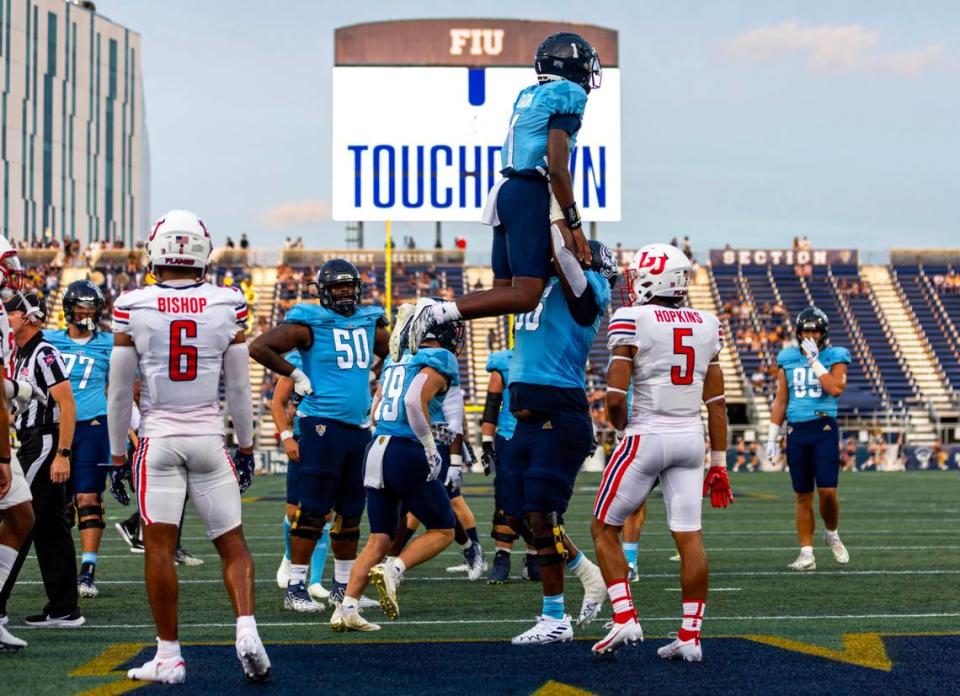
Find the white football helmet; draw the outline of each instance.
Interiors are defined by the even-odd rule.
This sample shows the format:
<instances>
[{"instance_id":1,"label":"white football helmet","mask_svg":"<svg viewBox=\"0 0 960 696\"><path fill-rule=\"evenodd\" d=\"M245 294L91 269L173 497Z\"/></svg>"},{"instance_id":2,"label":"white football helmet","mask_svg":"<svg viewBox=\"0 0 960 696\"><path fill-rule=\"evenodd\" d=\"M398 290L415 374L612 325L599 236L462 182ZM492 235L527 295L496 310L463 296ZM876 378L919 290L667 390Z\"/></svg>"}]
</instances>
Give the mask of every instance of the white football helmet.
<instances>
[{"instance_id":1,"label":"white football helmet","mask_svg":"<svg viewBox=\"0 0 960 696\"><path fill-rule=\"evenodd\" d=\"M212 241L204 224L193 212L182 210L171 210L159 219L154 225L147 243L148 269L155 276L157 268L164 267L187 268L205 271L212 251Z\"/></svg>"},{"instance_id":2,"label":"white football helmet","mask_svg":"<svg viewBox=\"0 0 960 696\"><path fill-rule=\"evenodd\" d=\"M630 305L647 304L653 297L672 298L682 298L686 296L691 276L691 263L682 251L670 244L657 243L647 245L638 250L629 264L626 273Z\"/></svg>"},{"instance_id":3,"label":"white football helmet","mask_svg":"<svg viewBox=\"0 0 960 696\"><path fill-rule=\"evenodd\" d=\"M14 291L18 291L22 288L23 270L16 249L5 236L0 235L0 288L8 288Z\"/></svg>"}]
</instances>

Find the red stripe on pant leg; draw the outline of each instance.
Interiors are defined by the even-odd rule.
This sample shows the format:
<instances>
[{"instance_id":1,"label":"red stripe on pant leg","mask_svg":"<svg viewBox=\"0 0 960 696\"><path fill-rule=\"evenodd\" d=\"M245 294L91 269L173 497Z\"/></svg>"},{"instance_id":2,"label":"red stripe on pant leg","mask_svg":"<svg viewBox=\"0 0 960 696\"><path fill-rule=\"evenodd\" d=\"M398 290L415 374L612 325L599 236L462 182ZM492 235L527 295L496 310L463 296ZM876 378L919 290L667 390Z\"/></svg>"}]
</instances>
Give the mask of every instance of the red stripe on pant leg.
<instances>
[{"instance_id":1,"label":"red stripe on pant leg","mask_svg":"<svg viewBox=\"0 0 960 696\"><path fill-rule=\"evenodd\" d=\"M595 500L594 509L596 510L604 489L611 474L616 467L619 459L623 454L631 438L627 437L620 441L617 447L612 454L609 462L605 468L602 477Z\"/></svg>"},{"instance_id":2,"label":"red stripe on pant leg","mask_svg":"<svg viewBox=\"0 0 960 696\"><path fill-rule=\"evenodd\" d=\"M621 466L606 497L605 501L598 517L601 521L604 519L609 508L616 495L618 489L623 477L636 455L639 446L640 436L636 436L627 459Z\"/></svg>"},{"instance_id":3,"label":"red stripe on pant leg","mask_svg":"<svg viewBox=\"0 0 960 696\"><path fill-rule=\"evenodd\" d=\"M617 457L616 461L612 461L604 483L600 487L594 507L594 516L602 521L601 511L606 503L613 487L612 483L620 473L623 468L631 461L636 451L634 447L638 436L631 436L625 439L626 449Z\"/></svg>"},{"instance_id":4,"label":"red stripe on pant leg","mask_svg":"<svg viewBox=\"0 0 960 696\"><path fill-rule=\"evenodd\" d=\"M225 454L227 460L236 479L239 481L239 477L234 463L225 445L223 445L223 450Z\"/></svg>"},{"instance_id":5,"label":"red stripe on pant leg","mask_svg":"<svg viewBox=\"0 0 960 696\"><path fill-rule=\"evenodd\" d=\"M146 498L147 476L147 457L149 442L148 438L143 438L142 443L143 451L140 460L140 471L138 485L138 496L140 504L140 514L145 524L148 525L152 523L146 512Z\"/></svg>"}]
</instances>

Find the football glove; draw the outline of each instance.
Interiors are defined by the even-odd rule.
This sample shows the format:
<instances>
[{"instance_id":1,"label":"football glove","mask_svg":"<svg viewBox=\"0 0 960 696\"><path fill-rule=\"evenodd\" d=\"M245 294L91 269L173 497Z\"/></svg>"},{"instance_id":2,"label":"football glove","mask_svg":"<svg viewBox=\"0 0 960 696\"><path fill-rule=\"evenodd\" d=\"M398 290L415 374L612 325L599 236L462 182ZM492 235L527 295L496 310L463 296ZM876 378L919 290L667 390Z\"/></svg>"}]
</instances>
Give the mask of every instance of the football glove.
<instances>
[{"instance_id":1,"label":"football glove","mask_svg":"<svg viewBox=\"0 0 960 696\"><path fill-rule=\"evenodd\" d=\"M716 508L720 507L725 508L734 500L729 481L726 468L722 466L711 466L708 471L704 481L703 492L705 498L709 493L712 507Z\"/></svg>"},{"instance_id":2,"label":"football glove","mask_svg":"<svg viewBox=\"0 0 960 696\"><path fill-rule=\"evenodd\" d=\"M294 382L294 394L301 398L308 396L313 393L312 385L308 376L299 368L295 368L289 376Z\"/></svg>"},{"instance_id":3,"label":"football glove","mask_svg":"<svg viewBox=\"0 0 960 696\"><path fill-rule=\"evenodd\" d=\"M820 351L817 342L813 339L807 338L802 341L801 346L806 359L809 365L813 365L818 360Z\"/></svg>"},{"instance_id":4,"label":"football glove","mask_svg":"<svg viewBox=\"0 0 960 696\"><path fill-rule=\"evenodd\" d=\"M126 489L124 482L131 482L132 478L131 467L129 460L126 460L123 465L113 467L110 472L111 483L110 484L110 492L113 498L120 504L127 507L130 503L130 496Z\"/></svg>"},{"instance_id":5,"label":"football glove","mask_svg":"<svg viewBox=\"0 0 960 696\"><path fill-rule=\"evenodd\" d=\"M780 450L777 440L769 440L766 445L766 457L768 462L774 464L779 456Z\"/></svg>"},{"instance_id":6,"label":"football glove","mask_svg":"<svg viewBox=\"0 0 960 696\"><path fill-rule=\"evenodd\" d=\"M444 485L448 492L453 494L461 490L462 484L462 469L458 466L451 464L448 469Z\"/></svg>"},{"instance_id":7,"label":"football glove","mask_svg":"<svg viewBox=\"0 0 960 696\"><path fill-rule=\"evenodd\" d=\"M456 438L457 434L445 423L436 423L431 425L431 429L434 436L435 441L441 444L448 445L452 444Z\"/></svg>"},{"instance_id":8,"label":"football glove","mask_svg":"<svg viewBox=\"0 0 960 696\"><path fill-rule=\"evenodd\" d=\"M240 493L244 493L251 485L254 477L255 461L252 453L244 453L237 449L233 455L233 460L237 475Z\"/></svg>"},{"instance_id":9,"label":"football glove","mask_svg":"<svg viewBox=\"0 0 960 696\"><path fill-rule=\"evenodd\" d=\"M462 443L463 449L463 456L464 466L468 469L472 469L472 466L478 461L471 443L465 438Z\"/></svg>"},{"instance_id":10,"label":"football glove","mask_svg":"<svg viewBox=\"0 0 960 696\"><path fill-rule=\"evenodd\" d=\"M428 474L426 479L427 483L436 480L438 477L442 467L442 457L436 449L431 450L425 450L425 454L428 465Z\"/></svg>"},{"instance_id":11,"label":"football glove","mask_svg":"<svg viewBox=\"0 0 960 696\"><path fill-rule=\"evenodd\" d=\"M495 471L497 463L497 455L493 440L484 440L482 443L482 450L481 463L483 467L483 472L485 476L488 476Z\"/></svg>"}]
</instances>

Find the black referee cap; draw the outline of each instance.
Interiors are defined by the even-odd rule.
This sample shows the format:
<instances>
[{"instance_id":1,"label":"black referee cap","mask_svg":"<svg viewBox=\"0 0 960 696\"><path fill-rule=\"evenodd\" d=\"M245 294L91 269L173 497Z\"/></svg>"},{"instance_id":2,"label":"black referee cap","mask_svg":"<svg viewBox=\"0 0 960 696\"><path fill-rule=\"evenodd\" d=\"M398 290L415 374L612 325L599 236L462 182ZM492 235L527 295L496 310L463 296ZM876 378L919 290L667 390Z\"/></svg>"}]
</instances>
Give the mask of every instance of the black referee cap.
<instances>
[{"instance_id":1,"label":"black referee cap","mask_svg":"<svg viewBox=\"0 0 960 696\"><path fill-rule=\"evenodd\" d=\"M9 313L19 311L24 312L27 317L36 317L42 321L46 316L46 308L44 300L40 299L36 292L15 292L11 298L4 303L4 309Z\"/></svg>"}]
</instances>

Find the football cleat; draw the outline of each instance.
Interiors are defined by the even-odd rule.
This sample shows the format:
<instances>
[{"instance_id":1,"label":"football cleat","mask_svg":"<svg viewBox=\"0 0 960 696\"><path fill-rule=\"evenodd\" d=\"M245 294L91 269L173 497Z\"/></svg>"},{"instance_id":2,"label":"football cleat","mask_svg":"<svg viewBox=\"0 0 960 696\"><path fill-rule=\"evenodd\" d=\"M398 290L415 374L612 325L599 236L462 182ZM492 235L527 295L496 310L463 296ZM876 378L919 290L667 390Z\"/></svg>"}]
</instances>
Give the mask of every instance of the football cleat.
<instances>
[{"instance_id":1,"label":"football cleat","mask_svg":"<svg viewBox=\"0 0 960 696\"><path fill-rule=\"evenodd\" d=\"M831 550L837 563L841 564L845 564L849 563L849 554L845 546L837 535L832 543L830 539L825 533L824 539Z\"/></svg>"},{"instance_id":2,"label":"football cleat","mask_svg":"<svg viewBox=\"0 0 960 696\"><path fill-rule=\"evenodd\" d=\"M79 609L76 609L69 614L57 617L51 616L45 613L29 616L24 619L24 623L30 626L40 627L61 628L74 628L82 626L85 622L85 619L79 611Z\"/></svg>"},{"instance_id":3,"label":"football cleat","mask_svg":"<svg viewBox=\"0 0 960 696\"><path fill-rule=\"evenodd\" d=\"M246 634L238 638L236 645L237 656L241 663L248 681L261 682L268 679L271 671L271 663L260 638L255 634Z\"/></svg>"},{"instance_id":4,"label":"football cleat","mask_svg":"<svg viewBox=\"0 0 960 696\"><path fill-rule=\"evenodd\" d=\"M467 561L468 569L468 580L473 581L478 580L485 570L485 561L480 544L475 542L464 550L464 555Z\"/></svg>"},{"instance_id":5,"label":"football cleat","mask_svg":"<svg viewBox=\"0 0 960 696\"><path fill-rule=\"evenodd\" d=\"M800 571L816 570L816 564L814 556L811 554L805 554L801 553L796 560L787 566L789 570Z\"/></svg>"},{"instance_id":6,"label":"football cleat","mask_svg":"<svg viewBox=\"0 0 960 696\"><path fill-rule=\"evenodd\" d=\"M585 625L594 619L599 613L604 601L607 597L607 589L600 568L585 558L583 563L590 563L591 567L585 578L581 579L584 589L584 596L577 625Z\"/></svg>"},{"instance_id":7,"label":"football cleat","mask_svg":"<svg viewBox=\"0 0 960 696\"><path fill-rule=\"evenodd\" d=\"M408 323L405 340L406 347L411 354L415 354L419 348L420 344L433 327L438 323L429 308L437 302L430 298L420 298L416 303L412 317Z\"/></svg>"},{"instance_id":8,"label":"football cleat","mask_svg":"<svg viewBox=\"0 0 960 696\"><path fill-rule=\"evenodd\" d=\"M467 573L470 569L468 563L462 563L457 565L447 567L445 572L452 573Z\"/></svg>"},{"instance_id":9,"label":"football cleat","mask_svg":"<svg viewBox=\"0 0 960 696\"><path fill-rule=\"evenodd\" d=\"M145 553L145 551L142 539L138 538L133 539L130 544L130 553L141 554Z\"/></svg>"},{"instance_id":10,"label":"football cleat","mask_svg":"<svg viewBox=\"0 0 960 696\"><path fill-rule=\"evenodd\" d=\"M623 623L612 621L605 624L604 628L609 629L608 634L592 647L592 652L597 655L614 653L623 645L632 645L643 641L643 632L639 623L635 618Z\"/></svg>"},{"instance_id":11,"label":"football cleat","mask_svg":"<svg viewBox=\"0 0 960 696\"><path fill-rule=\"evenodd\" d=\"M365 596L361 595L359 599L359 604L358 608L362 611L363 609L370 608L379 607L380 605L379 601L371 599Z\"/></svg>"},{"instance_id":12,"label":"football cleat","mask_svg":"<svg viewBox=\"0 0 960 696\"><path fill-rule=\"evenodd\" d=\"M404 303L399 307L389 342L389 351L391 359L395 362L399 361L407 347L406 341L409 328L409 324L414 315L415 305L411 303Z\"/></svg>"},{"instance_id":13,"label":"football cleat","mask_svg":"<svg viewBox=\"0 0 960 696\"><path fill-rule=\"evenodd\" d=\"M97 588L94 575L90 573L80 573L77 582L78 596L85 598L94 598L98 596L99 592Z\"/></svg>"},{"instance_id":14,"label":"football cleat","mask_svg":"<svg viewBox=\"0 0 960 696\"><path fill-rule=\"evenodd\" d=\"M115 528L123 541L132 548L134 540L136 540L139 534L139 525L128 525L126 521L122 521L115 524Z\"/></svg>"},{"instance_id":15,"label":"football cleat","mask_svg":"<svg viewBox=\"0 0 960 696\"><path fill-rule=\"evenodd\" d=\"M681 659L687 662L700 662L702 659L702 649L698 638L686 641L682 641L676 636L672 642L659 648L656 652L661 659ZM669 634L673 636L676 634Z\"/></svg>"},{"instance_id":16,"label":"football cleat","mask_svg":"<svg viewBox=\"0 0 960 696\"><path fill-rule=\"evenodd\" d=\"M628 582L632 583L637 581L638 577L638 572L636 564L630 563L628 566Z\"/></svg>"},{"instance_id":17,"label":"football cleat","mask_svg":"<svg viewBox=\"0 0 960 696\"><path fill-rule=\"evenodd\" d=\"M346 584L337 582L334 580L331 584L331 588L329 594L329 599L331 604L338 604L342 602L344 598L346 589Z\"/></svg>"},{"instance_id":18,"label":"football cleat","mask_svg":"<svg viewBox=\"0 0 960 696\"><path fill-rule=\"evenodd\" d=\"M178 565L189 566L198 566L204 564L203 560L190 554L181 548L177 548L175 555L175 560Z\"/></svg>"},{"instance_id":19,"label":"football cleat","mask_svg":"<svg viewBox=\"0 0 960 696\"><path fill-rule=\"evenodd\" d=\"M346 632L350 631L369 632L380 630L380 625L371 622L362 617L357 611L342 611L342 607L338 604L332 617L330 622L332 631L337 632Z\"/></svg>"},{"instance_id":20,"label":"football cleat","mask_svg":"<svg viewBox=\"0 0 960 696\"><path fill-rule=\"evenodd\" d=\"M310 597L318 602L322 602L326 600L330 597L330 592L323 587L321 583L315 582L308 585L307 590Z\"/></svg>"},{"instance_id":21,"label":"football cleat","mask_svg":"<svg viewBox=\"0 0 960 696\"><path fill-rule=\"evenodd\" d=\"M494 557L493 567L488 578L487 583L493 585L505 584L509 582L511 561L509 553L502 553L498 551Z\"/></svg>"},{"instance_id":22,"label":"football cleat","mask_svg":"<svg viewBox=\"0 0 960 696\"><path fill-rule=\"evenodd\" d=\"M129 679L137 681L146 681L170 684L182 684L185 680L185 662L181 656L167 660L161 660L159 656L139 667L130 669L126 674Z\"/></svg>"},{"instance_id":23,"label":"football cleat","mask_svg":"<svg viewBox=\"0 0 960 696\"><path fill-rule=\"evenodd\" d=\"M387 561L373 567L369 572L368 577L378 591L380 605L389 619L396 620L399 616L399 608L397 600L397 573L392 562Z\"/></svg>"},{"instance_id":24,"label":"football cleat","mask_svg":"<svg viewBox=\"0 0 960 696\"><path fill-rule=\"evenodd\" d=\"M541 582L541 576L540 567L537 561L537 554L526 553L525 556L524 567L522 573L522 577L527 580L534 582Z\"/></svg>"},{"instance_id":25,"label":"football cleat","mask_svg":"<svg viewBox=\"0 0 960 696\"><path fill-rule=\"evenodd\" d=\"M669 558L670 561L675 562L680 562L681 558L679 553L677 553Z\"/></svg>"},{"instance_id":26,"label":"football cleat","mask_svg":"<svg viewBox=\"0 0 960 696\"><path fill-rule=\"evenodd\" d=\"M562 643L572 641L573 633L570 615L565 615L561 620L546 616L539 616L535 625L523 633L510 640L513 645L538 645L552 643Z\"/></svg>"},{"instance_id":27,"label":"football cleat","mask_svg":"<svg viewBox=\"0 0 960 696\"><path fill-rule=\"evenodd\" d=\"M284 589L289 585L290 575L290 560L284 556L281 561L276 573L276 578L277 584L280 589Z\"/></svg>"},{"instance_id":28,"label":"football cleat","mask_svg":"<svg viewBox=\"0 0 960 696\"><path fill-rule=\"evenodd\" d=\"M284 608L292 611L304 613L314 613L324 611L324 604L317 602L311 598L302 582L295 584L291 584L287 587L284 599Z\"/></svg>"},{"instance_id":29,"label":"football cleat","mask_svg":"<svg viewBox=\"0 0 960 696\"><path fill-rule=\"evenodd\" d=\"M13 651L23 649L28 645L27 642L13 635L2 625L0 625L0 652L5 651Z\"/></svg>"}]
</instances>

